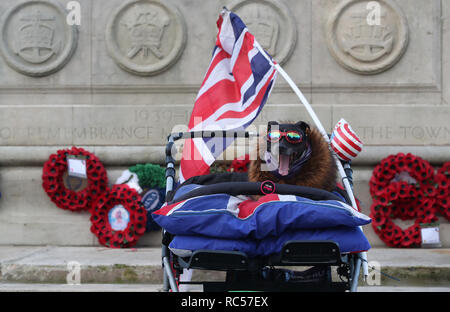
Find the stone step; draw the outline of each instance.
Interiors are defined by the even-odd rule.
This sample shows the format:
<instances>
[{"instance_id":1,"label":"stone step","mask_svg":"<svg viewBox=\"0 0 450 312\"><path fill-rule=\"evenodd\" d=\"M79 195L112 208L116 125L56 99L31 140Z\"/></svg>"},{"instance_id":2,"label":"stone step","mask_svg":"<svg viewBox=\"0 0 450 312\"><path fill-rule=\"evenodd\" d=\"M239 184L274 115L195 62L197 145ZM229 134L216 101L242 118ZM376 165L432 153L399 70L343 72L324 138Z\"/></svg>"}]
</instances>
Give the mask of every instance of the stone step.
<instances>
[{"instance_id":1,"label":"stone step","mask_svg":"<svg viewBox=\"0 0 450 312\"><path fill-rule=\"evenodd\" d=\"M161 252L159 248L113 249L94 247L64 247L46 246L42 247L30 246L0 246L0 283L18 283L65 284L78 281L82 284L162 284ZM381 286L419 286L450 287L450 249L400 249L372 248L367 255L370 266L380 271L369 270L375 274L381 271ZM224 278L224 272L214 271L200 271L196 270L193 275L193 280L220 280ZM76 276L78 268L80 273L77 281ZM360 285L363 286L367 284L361 281ZM400 281L387 277L391 276Z\"/></svg>"}]
</instances>

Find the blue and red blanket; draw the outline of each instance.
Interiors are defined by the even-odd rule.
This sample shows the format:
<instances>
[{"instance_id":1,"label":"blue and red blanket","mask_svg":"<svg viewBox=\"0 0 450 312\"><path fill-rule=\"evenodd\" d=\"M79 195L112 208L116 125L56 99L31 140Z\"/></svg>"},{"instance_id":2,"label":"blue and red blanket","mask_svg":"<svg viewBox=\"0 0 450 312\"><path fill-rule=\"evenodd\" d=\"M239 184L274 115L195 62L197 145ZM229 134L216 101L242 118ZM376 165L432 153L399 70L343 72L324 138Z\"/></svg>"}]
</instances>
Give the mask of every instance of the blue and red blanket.
<instances>
[{"instance_id":1,"label":"blue and red blanket","mask_svg":"<svg viewBox=\"0 0 450 312\"><path fill-rule=\"evenodd\" d=\"M369 217L355 210L350 206L342 202L333 200L321 201L316 201L297 196L272 194L261 197L257 202L242 196L237 197L224 194L215 194L195 197L172 204L163 206L152 214L154 220L164 229L175 236L169 247L176 253L183 256L199 249L244 251L250 256L264 256L280 252L284 242L291 240L333 240L339 244L342 253L364 251L370 249L370 245L359 227L372 222Z\"/></svg>"}]
</instances>

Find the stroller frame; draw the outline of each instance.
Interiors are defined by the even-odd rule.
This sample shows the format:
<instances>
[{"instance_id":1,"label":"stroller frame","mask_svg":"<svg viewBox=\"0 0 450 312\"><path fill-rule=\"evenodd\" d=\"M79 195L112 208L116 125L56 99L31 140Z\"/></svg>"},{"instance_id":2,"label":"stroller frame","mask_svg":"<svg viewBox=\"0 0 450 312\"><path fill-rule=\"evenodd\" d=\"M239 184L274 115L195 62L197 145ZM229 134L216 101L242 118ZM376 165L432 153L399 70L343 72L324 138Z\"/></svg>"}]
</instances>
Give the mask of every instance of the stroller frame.
<instances>
[{"instance_id":1,"label":"stroller frame","mask_svg":"<svg viewBox=\"0 0 450 312\"><path fill-rule=\"evenodd\" d=\"M163 290L177 292L179 284L202 284L204 292L215 291L247 290L268 291L332 291L337 292L348 291L353 292L357 291L361 265L363 257L358 253L340 254L338 243L331 241L288 241L283 245L281 253L266 257L250 258L243 252L233 251L199 250L194 251L190 257L181 257L172 253L168 247L171 234L163 230L162 248ZM166 157L166 195L174 191L175 173L175 160L172 153L175 141L182 139L217 137L251 138L259 134L243 131L195 131L174 133L169 135L165 151ZM275 274L274 266L280 267L287 266L310 266L321 268L326 277L319 282L307 280L301 281L291 281L278 278L270 280L262 278L262 272L266 270ZM196 281L182 282L178 278L184 269L214 270L227 272L225 281ZM289 186L286 191L284 187L285 194L305 196L305 189L317 191L321 194L327 193L333 195L326 191L298 186ZM343 179L347 179L352 187L352 170L348 161L343 164L346 175ZM208 191L208 187L192 190L184 195L183 199L203 195L201 189ZM336 271L340 281L333 281L331 275L331 267L337 267ZM254 191L242 195L261 195L259 186L255 185ZM276 183L277 193L283 193L283 185ZM298 189L297 194L292 193L292 187ZM242 182L249 184L260 184L253 182Z\"/></svg>"}]
</instances>

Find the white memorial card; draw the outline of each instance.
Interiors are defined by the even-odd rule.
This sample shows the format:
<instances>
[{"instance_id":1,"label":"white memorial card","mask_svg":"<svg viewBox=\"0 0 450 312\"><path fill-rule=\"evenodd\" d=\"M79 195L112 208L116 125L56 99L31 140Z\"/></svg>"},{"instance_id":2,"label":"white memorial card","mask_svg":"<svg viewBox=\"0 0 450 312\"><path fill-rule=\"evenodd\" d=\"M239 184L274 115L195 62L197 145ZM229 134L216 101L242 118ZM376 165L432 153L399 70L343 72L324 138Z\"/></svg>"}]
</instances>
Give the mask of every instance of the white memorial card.
<instances>
[{"instance_id":1,"label":"white memorial card","mask_svg":"<svg viewBox=\"0 0 450 312\"><path fill-rule=\"evenodd\" d=\"M73 177L86 178L87 178L86 163L86 159L83 157L77 157L72 155L68 155L70 156L67 156L68 168L68 175Z\"/></svg>"},{"instance_id":2,"label":"white memorial card","mask_svg":"<svg viewBox=\"0 0 450 312\"><path fill-rule=\"evenodd\" d=\"M421 228L422 246L425 247L437 247L441 246L440 238L439 233L439 224L433 223L435 224L421 224Z\"/></svg>"}]
</instances>

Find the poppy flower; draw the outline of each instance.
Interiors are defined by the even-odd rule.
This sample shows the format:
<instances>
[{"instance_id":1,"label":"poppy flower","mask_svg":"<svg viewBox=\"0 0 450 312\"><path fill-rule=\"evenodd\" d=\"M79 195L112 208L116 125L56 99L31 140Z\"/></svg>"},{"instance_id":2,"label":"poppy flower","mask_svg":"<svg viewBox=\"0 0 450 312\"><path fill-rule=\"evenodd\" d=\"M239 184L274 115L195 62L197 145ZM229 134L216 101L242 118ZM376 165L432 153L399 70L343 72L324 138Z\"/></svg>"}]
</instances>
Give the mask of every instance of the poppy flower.
<instances>
[{"instance_id":1,"label":"poppy flower","mask_svg":"<svg viewBox=\"0 0 450 312\"><path fill-rule=\"evenodd\" d=\"M432 223L437 221L438 220L436 216L435 217L435 212L433 208L429 209L424 209L422 206L420 209L419 207L419 212L417 213L417 217L416 221L420 222L421 223Z\"/></svg>"},{"instance_id":2,"label":"poppy flower","mask_svg":"<svg viewBox=\"0 0 450 312\"><path fill-rule=\"evenodd\" d=\"M123 243L125 236L124 232L122 231L117 231L113 233L113 237L112 238L120 244L121 243Z\"/></svg>"},{"instance_id":3,"label":"poppy flower","mask_svg":"<svg viewBox=\"0 0 450 312\"><path fill-rule=\"evenodd\" d=\"M382 232L383 237L383 241L392 241L394 237L395 234L394 229L394 224L392 223L388 223L383 230L383 234Z\"/></svg>"},{"instance_id":4,"label":"poppy flower","mask_svg":"<svg viewBox=\"0 0 450 312\"><path fill-rule=\"evenodd\" d=\"M448 178L443 174L437 174L435 177L435 181L437 185L438 188L449 188L450 184L450 179Z\"/></svg>"},{"instance_id":5,"label":"poppy flower","mask_svg":"<svg viewBox=\"0 0 450 312\"><path fill-rule=\"evenodd\" d=\"M382 193L386 191L386 186L384 185L378 184L380 185L377 185L375 190L374 191L374 195L372 196L381 196L382 194Z\"/></svg>"},{"instance_id":6,"label":"poppy flower","mask_svg":"<svg viewBox=\"0 0 450 312\"><path fill-rule=\"evenodd\" d=\"M403 157L402 159L398 159L395 164L396 170L397 172L401 172L407 170L407 162Z\"/></svg>"},{"instance_id":7,"label":"poppy flower","mask_svg":"<svg viewBox=\"0 0 450 312\"><path fill-rule=\"evenodd\" d=\"M404 181L400 181L402 182L398 182L398 197L404 199L408 197L409 197L409 193L410 185Z\"/></svg>"},{"instance_id":8,"label":"poppy flower","mask_svg":"<svg viewBox=\"0 0 450 312\"><path fill-rule=\"evenodd\" d=\"M419 225L417 224L416 224L412 226L411 231L411 236L413 240L416 245L420 245L421 243L421 230Z\"/></svg>"},{"instance_id":9,"label":"poppy flower","mask_svg":"<svg viewBox=\"0 0 450 312\"><path fill-rule=\"evenodd\" d=\"M415 218L417 215L417 208L413 205L408 205L408 206L405 210L405 215L406 213L404 220L407 220Z\"/></svg>"},{"instance_id":10,"label":"poppy flower","mask_svg":"<svg viewBox=\"0 0 450 312\"><path fill-rule=\"evenodd\" d=\"M396 247L400 247L403 240L404 232L400 229L396 234L394 229L394 234L392 242Z\"/></svg>"},{"instance_id":11,"label":"poppy flower","mask_svg":"<svg viewBox=\"0 0 450 312\"><path fill-rule=\"evenodd\" d=\"M383 191L385 192L381 192L378 196L377 194L376 198L382 205L387 205L390 201L390 197L388 192L387 191Z\"/></svg>"},{"instance_id":12,"label":"poppy flower","mask_svg":"<svg viewBox=\"0 0 450 312\"><path fill-rule=\"evenodd\" d=\"M406 233L403 237L401 244L402 247L409 247L414 244L414 241L412 235L410 233Z\"/></svg>"},{"instance_id":13,"label":"poppy flower","mask_svg":"<svg viewBox=\"0 0 450 312\"><path fill-rule=\"evenodd\" d=\"M416 198L418 193L417 192L416 188L412 185L409 186L411 187L409 187L407 192L410 199L411 198L413 199Z\"/></svg>"},{"instance_id":14,"label":"poppy flower","mask_svg":"<svg viewBox=\"0 0 450 312\"><path fill-rule=\"evenodd\" d=\"M373 214L375 215L371 216L372 220L372 224L374 227L378 227L384 225L387 221L387 219L384 215L380 214Z\"/></svg>"},{"instance_id":15,"label":"poppy flower","mask_svg":"<svg viewBox=\"0 0 450 312\"><path fill-rule=\"evenodd\" d=\"M445 209L449 209L450 204L449 204L450 202L449 197L445 197L447 198L441 198L437 199L437 203L439 207L441 207Z\"/></svg>"},{"instance_id":16,"label":"poppy flower","mask_svg":"<svg viewBox=\"0 0 450 312\"><path fill-rule=\"evenodd\" d=\"M391 202L395 200L399 197L399 187L397 183L392 183L387 187L386 191L388 194L389 201Z\"/></svg>"},{"instance_id":17,"label":"poppy flower","mask_svg":"<svg viewBox=\"0 0 450 312\"><path fill-rule=\"evenodd\" d=\"M420 180L423 180L422 174L426 173L425 172L425 168L420 164L422 163L415 163L412 168L412 172L411 172L413 176Z\"/></svg>"},{"instance_id":18,"label":"poppy flower","mask_svg":"<svg viewBox=\"0 0 450 312\"><path fill-rule=\"evenodd\" d=\"M445 162L441 168L439 168L437 173L440 174L442 174L446 176L447 177L449 177L450 175L450 161L446 162Z\"/></svg>"},{"instance_id":19,"label":"poppy flower","mask_svg":"<svg viewBox=\"0 0 450 312\"><path fill-rule=\"evenodd\" d=\"M435 204L436 210L437 210L448 220L450 220L450 216L449 201L449 197L441 199L437 199L437 200Z\"/></svg>"},{"instance_id":20,"label":"poppy flower","mask_svg":"<svg viewBox=\"0 0 450 312\"><path fill-rule=\"evenodd\" d=\"M382 206L381 210L381 214L386 217L390 217L392 213L392 209L390 208L394 205L386 205Z\"/></svg>"},{"instance_id":21,"label":"poppy flower","mask_svg":"<svg viewBox=\"0 0 450 312\"><path fill-rule=\"evenodd\" d=\"M436 198L439 199L445 198L449 196L449 192L448 188L438 188L436 192Z\"/></svg>"},{"instance_id":22,"label":"poppy flower","mask_svg":"<svg viewBox=\"0 0 450 312\"><path fill-rule=\"evenodd\" d=\"M428 184L426 186L425 184L422 188L423 191L425 196L429 198L433 198L436 194L436 187L435 189L434 185Z\"/></svg>"},{"instance_id":23,"label":"poppy flower","mask_svg":"<svg viewBox=\"0 0 450 312\"><path fill-rule=\"evenodd\" d=\"M243 157L240 157L233 160L230 167L227 171L238 172L247 172L249 163L250 163L249 154L247 154Z\"/></svg>"},{"instance_id":24,"label":"poppy flower","mask_svg":"<svg viewBox=\"0 0 450 312\"><path fill-rule=\"evenodd\" d=\"M373 177L374 175L377 179L378 180L381 175L382 171L383 171L383 167L381 165L377 165L377 167L376 165L373 171Z\"/></svg>"},{"instance_id":25,"label":"poppy flower","mask_svg":"<svg viewBox=\"0 0 450 312\"><path fill-rule=\"evenodd\" d=\"M389 181L393 179L395 175L395 171L390 169L388 166L387 168L383 168L385 169L381 172L380 177L384 178L385 181Z\"/></svg>"},{"instance_id":26,"label":"poppy flower","mask_svg":"<svg viewBox=\"0 0 450 312\"><path fill-rule=\"evenodd\" d=\"M374 201L371 206L370 209L373 215L374 214L380 214L384 205L383 205L380 203L376 201Z\"/></svg>"},{"instance_id":27,"label":"poppy flower","mask_svg":"<svg viewBox=\"0 0 450 312\"><path fill-rule=\"evenodd\" d=\"M127 231L126 231L125 235L125 239L129 242L133 242L135 240L135 236L133 232L129 230Z\"/></svg>"}]
</instances>

